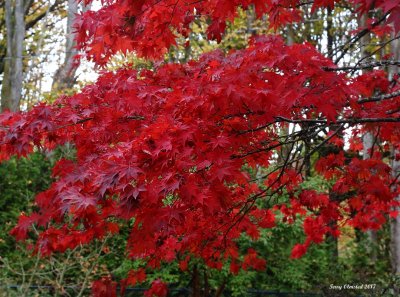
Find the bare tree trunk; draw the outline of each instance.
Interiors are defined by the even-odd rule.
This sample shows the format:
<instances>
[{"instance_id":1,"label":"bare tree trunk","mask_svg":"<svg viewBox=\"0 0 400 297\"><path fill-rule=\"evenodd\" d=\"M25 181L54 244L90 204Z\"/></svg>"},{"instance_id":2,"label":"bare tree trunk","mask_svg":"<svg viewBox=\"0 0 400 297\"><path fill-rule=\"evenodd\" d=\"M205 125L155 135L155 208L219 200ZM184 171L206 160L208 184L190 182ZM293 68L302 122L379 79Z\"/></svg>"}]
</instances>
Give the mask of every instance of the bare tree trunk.
<instances>
[{"instance_id":1,"label":"bare tree trunk","mask_svg":"<svg viewBox=\"0 0 400 297\"><path fill-rule=\"evenodd\" d=\"M54 77L52 86L53 90L60 90L66 88L72 88L76 82L76 73L78 65L74 59L75 54L76 56L75 45L76 47L75 39L75 35L73 32L73 25L75 21L76 15L78 11L78 1L74 0L68 0L67 25L66 35L65 54L65 59L63 63L56 72Z\"/></svg>"},{"instance_id":2,"label":"bare tree trunk","mask_svg":"<svg viewBox=\"0 0 400 297\"><path fill-rule=\"evenodd\" d=\"M277 165L283 165L289 157L291 152L291 146L286 144L287 145L282 145L280 151L278 151ZM292 46L294 43L294 33L292 25L288 25L286 28L287 35L286 36L286 42L288 46ZM282 124L279 128L279 132L280 136L285 136L289 134L289 124L283 123Z\"/></svg>"},{"instance_id":3,"label":"bare tree trunk","mask_svg":"<svg viewBox=\"0 0 400 297\"><path fill-rule=\"evenodd\" d=\"M391 220L391 259L392 269L394 274L400 274L400 218L398 217ZM396 161L395 156L400 151L393 148L392 151L392 176L395 177L400 173L400 161ZM397 197L397 200L400 200L400 197ZM398 212L400 209L397 208Z\"/></svg>"},{"instance_id":4,"label":"bare tree trunk","mask_svg":"<svg viewBox=\"0 0 400 297\"><path fill-rule=\"evenodd\" d=\"M10 108L11 111L15 111L19 110L19 105L22 93L23 79L23 46L25 35L25 22L24 15L25 17L24 0L17 0L13 3L9 0L5 0L5 19L7 34L7 53L4 68L4 73L1 94L1 108L3 111Z\"/></svg>"},{"instance_id":5,"label":"bare tree trunk","mask_svg":"<svg viewBox=\"0 0 400 297\"><path fill-rule=\"evenodd\" d=\"M332 59L333 57L333 50L334 38L332 33L333 25L333 19L332 21L333 16L333 12L331 8L329 6L327 9L327 26L326 30L327 34L327 47L328 57Z\"/></svg>"},{"instance_id":6,"label":"bare tree trunk","mask_svg":"<svg viewBox=\"0 0 400 297\"><path fill-rule=\"evenodd\" d=\"M375 139L374 135L370 132L366 132L363 136L362 141L363 139L363 160L366 160L371 158L373 152L372 152L375 140ZM377 232L374 230L368 230L367 233L369 241L368 246L369 244L369 248L368 248L372 262L375 263L377 260L377 249L378 239Z\"/></svg>"},{"instance_id":7,"label":"bare tree trunk","mask_svg":"<svg viewBox=\"0 0 400 297\"><path fill-rule=\"evenodd\" d=\"M339 245L338 238L330 234L326 236L326 241L329 245L330 255L330 262L329 266L331 272L336 272L338 268L339 256ZM327 54L328 58L333 59L333 48L334 44L333 29L333 11L329 6L326 11L326 26L325 31L326 29L327 43ZM310 161L311 156L308 155L310 150L310 143L305 143L306 150L308 157L307 163L308 171L309 176L310 175L311 159ZM338 224L335 220L330 223L330 227L334 229L338 228ZM344 133L341 132L337 133L337 137L343 138L343 134ZM336 127L332 127L332 129L336 130L341 128L338 126ZM335 198L331 198L332 192L330 191L329 195L331 201Z\"/></svg>"},{"instance_id":8,"label":"bare tree trunk","mask_svg":"<svg viewBox=\"0 0 400 297\"><path fill-rule=\"evenodd\" d=\"M393 273L399 275L400 273L400 217L397 217L391 220L391 261ZM395 155L400 153L399 149L393 148L392 151L392 175L395 179L400 173L400 161L396 161ZM393 60L400 60L400 40L398 39L391 43L391 53L394 55ZM394 66L389 67L389 78L391 81L395 74L400 72L400 67ZM400 196L398 196L396 200L400 200ZM399 293L399 289L397 289L397 293ZM400 208L395 209L400 211Z\"/></svg>"},{"instance_id":9,"label":"bare tree trunk","mask_svg":"<svg viewBox=\"0 0 400 297\"><path fill-rule=\"evenodd\" d=\"M372 151L374 144L375 140L373 134L370 132L366 132L363 136L363 161L371 158ZM367 234L369 241L367 249L369 252L372 262L375 263L377 259L376 247L378 240L376 231L372 230L367 230ZM368 56L368 52L366 50L366 46L371 42L371 38L369 34L367 34L361 38L360 43L361 54L361 58L364 59ZM364 15L359 18L359 28L367 26L367 20L368 16Z\"/></svg>"},{"instance_id":10,"label":"bare tree trunk","mask_svg":"<svg viewBox=\"0 0 400 297\"><path fill-rule=\"evenodd\" d=\"M201 297L201 292L200 275L197 266L194 266L192 274L192 292L191 297Z\"/></svg>"}]
</instances>

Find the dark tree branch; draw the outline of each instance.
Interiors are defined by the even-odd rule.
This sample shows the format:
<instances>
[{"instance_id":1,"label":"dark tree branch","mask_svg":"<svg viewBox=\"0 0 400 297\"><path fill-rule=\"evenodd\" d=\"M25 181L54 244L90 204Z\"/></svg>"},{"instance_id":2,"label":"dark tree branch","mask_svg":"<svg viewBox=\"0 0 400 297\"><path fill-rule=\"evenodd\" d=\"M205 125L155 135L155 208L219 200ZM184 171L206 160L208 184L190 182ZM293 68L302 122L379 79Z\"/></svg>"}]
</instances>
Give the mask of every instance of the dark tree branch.
<instances>
[{"instance_id":1,"label":"dark tree branch","mask_svg":"<svg viewBox=\"0 0 400 297\"><path fill-rule=\"evenodd\" d=\"M329 56L332 56L340 51L342 51L342 52L339 57L335 59L334 63L337 64L346 54L360 39L370 32L372 28L374 28L384 21L389 14L391 12L389 11L380 19L375 22L368 28L361 30L358 34L353 37L346 43L341 46L332 53L329 54Z\"/></svg>"},{"instance_id":2,"label":"dark tree branch","mask_svg":"<svg viewBox=\"0 0 400 297\"><path fill-rule=\"evenodd\" d=\"M363 63L358 65L341 67L323 67L324 70L329 71L350 71L357 70L370 69L375 67L390 66L400 66L400 61L383 60L381 61L376 61L368 63Z\"/></svg>"},{"instance_id":3,"label":"dark tree branch","mask_svg":"<svg viewBox=\"0 0 400 297\"><path fill-rule=\"evenodd\" d=\"M400 91L398 91L391 93L387 94L383 94L378 96L375 96L367 98L360 99L356 102L358 103L363 104L361 103L376 102L391 99L395 98L396 97L400 96Z\"/></svg>"},{"instance_id":4,"label":"dark tree branch","mask_svg":"<svg viewBox=\"0 0 400 297\"><path fill-rule=\"evenodd\" d=\"M396 122L400 122L400 118L351 118L347 119L343 119L335 121L335 123L344 124L348 123L349 124L371 123L375 123ZM325 119L292 119L281 117L276 117L277 121L278 122L299 123L327 123L329 122Z\"/></svg>"}]
</instances>

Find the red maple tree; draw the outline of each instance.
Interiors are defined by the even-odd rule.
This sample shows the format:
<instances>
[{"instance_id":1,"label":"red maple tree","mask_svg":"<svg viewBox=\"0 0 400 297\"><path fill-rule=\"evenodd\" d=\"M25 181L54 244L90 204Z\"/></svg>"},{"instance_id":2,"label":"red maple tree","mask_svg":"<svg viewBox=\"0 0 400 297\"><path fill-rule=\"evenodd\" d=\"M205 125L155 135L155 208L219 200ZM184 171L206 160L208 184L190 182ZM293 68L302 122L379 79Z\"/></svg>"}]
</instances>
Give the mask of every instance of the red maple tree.
<instances>
[{"instance_id":1,"label":"red maple tree","mask_svg":"<svg viewBox=\"0 0 400 297\"><path fill-rule=\"evenodd\" d=\"M95 84L87 86L78 95L60 97L54 104L39 104L28 112L0 114L0 158L5 159L13 155L25 156L37 148L51 150L66 143L74 143L77 153L76 161L60 160L53 169L54 181L50 188L36 197L37 212L22 216L12 232L20 241L26 239L33 224L40 230L35 249L44 255L65 250L118 231L121 221L135 220L126 246L130 257L145 259L150 267L158 267L161 262L180 261L180 267L185 271L189 257L201 257L209 267L220 268L223 262L230 261L232 274L243 268L264 269L266 262L251 248L244 257L240 257L236 241L243 232L258 239L260 229L275 227L275 213L282 213L284 221L294 221L298 215L304 217L305 242L297 244L292 251L292 258L302 257L311 243L321 243L327 235L340 236L340 226L347 225L364 230L379 229L397 204L396 180L382 154L399 148L400 89L397 76L389 81L385 72L377 70L362 74L347 75L347 68L341 68L307 43L288 46L279 35L253 37L247 48L225 54L219 50L201 55L201 59L183 64L159 63L154 71L125 69L102 74ZM302 21L301 1L219 0L190 1L186 0L107 0L99 11L87 11L79 17L76 25L78 46L88 57L103 66L115 53L133 51L140 56L159 61L175 41L178 34L188 36L193 19L203 16L209 18L208 37L220 40L228 20L233 20L239 6L245 9L254 4L258 18L267 13L271 27L278 28L288 23ZM334 184L328 193L300 189L300 185L305 176L305 160L327 146L335 148L318 159L314 169ZM362 14L372 9L380 9L385 16L380 23L392 24L399 31L400 1L353 1L347 2ZM381 151L371 152L371 159L363 160L358 157L362 133L379 129ZM116 284L110 279L94 283L93 292L99 296L114 294ZM291 151L305 141L312 144L306 154L287 154L279 163L275 155L291 146ZM342 133L351 128L350 151L354 152L354 157L345 156ZM147 294L165 296L167 289L158 279ZM145 271L133 271L126 281L128 285L145 280ZM274 205L270 199L285 190L290 198L288 203ZM265 176L254 178L247 172L259 166L270 169ZM337 1L314 1L313 10L323 7L334 7ZM290 134L282 136L282 128L293 124L299 128ZM265 199L264 208L255 202ZM322 135L320 143L312 140ZM374 66L359 64L360 68Z\"/></svg>"}]
</instances>

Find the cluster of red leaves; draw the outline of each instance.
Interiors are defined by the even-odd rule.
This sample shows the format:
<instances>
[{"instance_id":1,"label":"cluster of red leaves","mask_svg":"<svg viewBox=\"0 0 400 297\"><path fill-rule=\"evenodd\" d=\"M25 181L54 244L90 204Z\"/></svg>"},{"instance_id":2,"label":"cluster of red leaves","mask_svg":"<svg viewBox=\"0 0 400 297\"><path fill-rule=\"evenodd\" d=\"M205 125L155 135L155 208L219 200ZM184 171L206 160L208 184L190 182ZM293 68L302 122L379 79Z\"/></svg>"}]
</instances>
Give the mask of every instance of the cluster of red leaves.
<instances>
[{"instance_id":1,"label":"cluster of red leaves","mask_svg":"<svg viewBox=\"0 0 400 297\"><path fill-rule=\"evenodd\" d=\"M185 251L209 257L221 243L221 237L229 227L226 223L234 220L250 196L258 192L258 187L250 182L242 170L242 165L254 166L258 164L268 166L272 152L270 147L276 147L278 135L275 126L269 124L278 116L292 117L295 111L302 112L297 106L312 105L333 120L341 103L354 93L345 76L323 70L322 66L332 66L328 60L307 45L285 46L282 40L276 37L265 37L255 41L248 49L234 53L226 57L219 51L207 54L198 62L192 62L186 65L165 65L153 72L147 71L140 74L130 69L102 75L96 84L87 87L80 93L71 97L62 97L52 106L40 104L27 113L2 114L0 136L2 140L1 153L8 156L13 154L26 155L36 146L51 149L60 144L73 142L77 150L77 161L60 160L54 169L55 181L49 190L38 195L36 202L41 211L28 217L22 217L19 225L13 232L21 239L25 238L30 224L35 223L43 227L52 222L59 228L47 228L38 241L38 247L45 253L91 241L95 237L102 237L108 231L117 232L117 227L110 221L114 217L128 219L135 217L135 225L130 240L129 249L132 256L156 255L165 260L172 260L176 252ZM237 231L244 231L254 225L250 219L243 219L237 227ZM229 244L240 233L232 230L225 243ZM261 225L272 225L258 216ZM270 129L259 129L268 124ZM63 222L68 215L68 223Z\"/></svg>"},{"instance_id":2,"label":"cluster of red leaves","mask_svg":"<svg viewBox=\"0 0 400 297\"><path fill-rule=\"evenodd\" d=\"M228 57L218 51L204 55L199 62L191 62L185 65L171 64L162 66L154 72L127 70L103 74L96 84L86 87L82 92L71 97L62 97L53 105L40 104L27 113L2 114L0 120L1 151L3 156L30 154L34 146L50 149L67 142L75 143L77 151L77 161L60 160L53 170L56 180L48 190L38 195L36 201L39 211L21 218L13 233L19 239L25 239L33 222L44 229L37 240L37 247L44 255L56 251L62 251L118 231L112 218L135 219L128 245L130 257L150 258L150 264L155 267L162 261L171 261L188 253L203 258L211 267L220 267L220 260L226 257L238 261L237 252L223 253L227 248L236 249L235 241L243 231L255 238L259 236L258 228L270 228L274 226L273 212L257 209L249 199L262 192L241 169L245 165L255 168L256 164L268 167L274 148L279 147L277 126L273 124L280 117L299 119L318 113L334 123L341 113L353 119L359 117L389 117L383 110L400 106L398 100L389 100L386 104L373 102L368 109L358 107L359 94L370 94L380 80L379 87L390 92L388 83L376 72L351 80L343 74L324 70L324 67L333 67L332 63L308 45L286 46L279 37L271 36L255 39L247 49L231 53ZM389 180L388 169L380 160L362 161L355 159L346 167L346 175L340 175L336 187L340 193L356 191L350 205L344 205L321 194L307 190L292 200L292 205L279 208L288 218L307 209L319 209L319 215L306 221L305 230L310 242L320 242L324 234L337 232L326 226L332 221L339 221L345 213L360 212L350 220L352 225L363 229L380 225L374 214L389 211L393 196L385 184ZM295 194L299 180L293 170L272 174L265 183L270 190L284 185ZM319 168L328 178L335 174L335 166L344 167L340 159L334 158ZM399 135L398 126L381 124L383 130L388 129L392 141ZM358 191L361 173L366 186ZM345 107L355 105L351 114ZM309 106L307 114L302 109Z\"/></svg>"},{"instance_id":3,"label":"cluster of red leaves","mask_svg":"<svg viewBox=\"0 0 400 297\"><path fill-rule=\"evenodd\" d=\"M297 22L303 18L301 12L302 0L207 0L203 1L183 0L102 0L103 6L99 11L88 11L79 17L75 27L78 34L77 39L80 48L86 51L87 57L99 64L105 64L114 53L121 52L134 51L140 56L151 58L160 58L175 41L177 34L186 36L190 33L192 21L197 18L206 17L211 21L207 32L210 39L220 40L226 26L226 20L232 21L236 15L238 6L247 9L250 5L254 5L257 17L267 14L270 27L277 28L288 23ZM361 13L365 13L371 9L378 8L389 14L388 22L393 22L397 31L399 31L400 17L400 1L392 1L351 0L349 4L358 8ZM319 0L313 2L312 11L325 6L333 8L337 0ZM84 1L88 3L93 1Z\"/></svg>"},{"instance_id":4,"label":"cluster of red leaves","mask_svg":"<svg viewBox=\"0 0 400 297\"><path fill-rule=\"evenodd\" d=\"M394 27L396 32L400 31L400 0L352 0L357 8L362 14L366 13L372 9L379 8L377 9L382 9L383 13L389 15L388 18L387 23L392 23Z\"/></svg>"},{"instance_id":5,"label":"cluster of red leaves","mask_svg":"<svg viewBox=\"0 0 400 297\"><path fill-rule=\"evenodd\" d=\"M158 67L155 71L136 71L127 69L102 74L96 83L85 88L79 94L61 98L53 105L40 104L27 113L4 113L0 115L0 160L15 154L25 156L37 148L52 150L58 145L73 143L77 151L77 161L60 160L53 169L54 182L49 189L36 197L37 211L28 216L23 215L12 232L20 240L27 239L32 224L36 224L40 230L35 248L44 255L65 250L118 231L116 220L134 220L127 248L130 257L146 259L151 267L158 267L162 261L179 260L182 270L188 269L188 255L202 258L209 267L222 268L222 261L230 261L232 274L240 269L262 269L266 264L252 249L242 258L235 242L243 232L257 240L261 229L275 227L275 216L272 210L256 208L255 201L285 188L291 198L289 203L275 206L287 222L293 222L299 214L304 217L305 242L294 247L292 257L296 258L304 254L311 243L320 243L326 235L338 236L341 223L367 230L379 228L394 205L395 192L389 188L396 183L390 175L390 168L378 158L362 161L358 159L345 160L343 153L327 156L319 161L316 169L328 179L336 180L331 194L299 189L300 176L288 167L270 174L262 187L249 179L243 168L269 167L276 151L283 144L279 127L285 120L314 126L316 135L331 124L357 126L360 120L378 118L384 121L364 126L363 131L380 129L380 139L398 146L400 133L398 125L383 120L398 116L400 108L399 97L367 101L363 99L379 91L384 93L398 91L386 80L384 72L374 71L352 79L342 73L326 70L336 66L308 44L288 46L277 36L254 38L248 48L225 55L219 51L214 51L186 64L169 64ZM86 12L78 22L78 43L100 64L117 51L135 50L142 56L158 56L175 41L174 30L184 35L196 14L209 15L213 21L208 31L215 39L223 32L225 20L234 18L237 5L246 7L255 1L204 1L201 5L196 1L109 1L97 12ZM295 20L296 1L256 1L257 14L266 13L279 24ZM115 288L115 283L107 279L93 285L93 294L100 296ZM145 280L144 270L130 273L125 282L132 285ZM166 295L166 285L156 281L147 295ZM336 147L344 145L332 129L327 140ZM335 1L316 1L314 5L333 6Z\"/></svg>"}]
</instances>

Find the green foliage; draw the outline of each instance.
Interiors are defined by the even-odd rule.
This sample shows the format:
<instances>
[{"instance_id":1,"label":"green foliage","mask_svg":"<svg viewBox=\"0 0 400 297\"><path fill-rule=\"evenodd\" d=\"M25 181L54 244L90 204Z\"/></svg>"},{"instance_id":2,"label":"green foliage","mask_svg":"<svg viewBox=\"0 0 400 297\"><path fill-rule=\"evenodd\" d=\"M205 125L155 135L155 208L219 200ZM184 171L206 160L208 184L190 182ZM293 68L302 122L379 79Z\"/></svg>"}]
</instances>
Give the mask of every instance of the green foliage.
<instances>
[{"instance_id":1,"label":"green foliage","mask_svg":"<svg viewBox=\"0 0 400 297\"><path fill-rule=\"evenodd\" d=\"M37 151L26 158L14 158L0 164L0 292L0 296L54 296L59 293L65 296L78 296L83 285L83 293L88 291L91 280L103 275L109 275L108 266L120 260L124 252L116 254L116 259L109 257L98 257L105 254L104 243L95 242L88 246L82 246L72 251L68 250L65 254L56 254L50 257L44 258L28 249L29 241L25 244L17 243L9 233L16 224L19 216L22 212L30 213L35 207L33 201L36 194L47 189L51 181L51 168L55 160L61 157L73 159L75 154L73 146L67 144L57 149L56 153L45 156ZM29 289L30 285L51 286L55 289ZM98 262L100 258L108 264ZM16 285L16 288L7 288L11 285ZM117 251L114 245L113 249Z\"/></svg>"},{"instance_id":2,"label":"green foliage","mask_svg":"<svg viewBox=\"0 0 400 297\"><path fill-rule=\"evenodd\" d=\"M292 247L297 243L304 241L302 220L299 216L294 223L289 224L279 221L276 228L265 230L257 242L245 235L239 240L243 254L249 247L256 249L260 256L267 260L267 270L262 272L252 271L241 271L236 275L231 275L228 262L219 270L206 268L205 264L193 259L187 272L182 272L176 263L163 263L161 269L154 271L147 271L148 280L139 286L145 287L153 280L159 278L177 287L192 287L194 266L198 269L202 277L201 286L205 286L204 275L207 275L210 288L215 291L226 282L226 290L231 292L233 296L246 296L248 289L273 290L299 292L316 292L325 291L332 284L375 283L382 289L400 283L398 279L392 279L390 275L389 250L390 234L388 226L378 233L378 246L372 248L376 251L376 258L373 259L367 236L347 228L339 242L331 238L321 245L312 245L304 257L294 260L289 259ZM29 158L15 159L0 164L0 238L0 276L2 284L38 284L53 285L62 293L64 285L76 286L94 279L111 274L117 280L124 278L130 270L144 267L141 261L127 260L125 255L126 239L130 232L129 227L124 227L119 234L111 238L103 245L99 242L46 259L39 259L21 246L17 245L15 241L8 233L15 224L20 213L32 211L34 195L48 187L51 181L50 176L52 162L57 156L46 159L41 153L34 153ZM238 17L229 25L220 45L206 38L207 22L203 19L195 20L189 37L179 39L176 47L170 50L166 59L171 62L183 62L189 59L196 59L203 53L219 48L226 52L246 47L249 38L254 34L267 33L267 22L262 20L255 20L253 11L246 12L239 9ZM325 12L316 12L312 23L297 24L287 30L295 42L301 42L306 35L313 45L321 46L321 40L325 30L324 25ZM115 56L108 66L108 70L113 71L124 65L140 70L153 68L153 63L137 58L134 54ZM327 192L333 184L314 173L301 186L305 189L313 189L319 192ZM288 195L283 191L268 199L256 202L269 208L272 204L288 202ZM74 159L74 149L69 144L60 148L58 154ZM332 35L344 37L350 28L335 24ZM335 22L350 24L349 17L336 8ZM249 172L255 179L266 174L265 169L259 168L258 172ZM53 102L58 95L45 94L45 101ZM174 196L168 196L165 201L166 206L174 201ZM79 289L70 292L69 296L78 296ZM317 154L313 154L311 158L312 164L317 160ZM356 292L346 291L347 296L353 296ZM21 289L14 296L23 296ZM387 296L394 296L391 291L387 290ZM189 38L191 46L184 47ZM375 48L368 48L371 53ZM46 296L44 291L40 296Z\"/></svg>"},{"instance_id":3,"label":"green foliage","mask_svg":"<svg viewBox=\"0 0 400 297\"><path fill-rule=\"evenodd\" d=\"M208 287L215 292L225 282L225 290L230 292L233 296L246 296L249 289L254 288L261 290L273 290L285 292L315 292L326 291L330 284L359 283L361 279L365 283L377 283L380 289L388 288L396 281L390 277L390 264L387 256L389 251L390 234L388 226L377 234L379 245L375 247L376 259L372 257L367 236L352 229L346 229L339 242L331 240L319 245L312 245L305 256L295 260L289 259L292 247L297 243L304 240L302 220L299 216L292 224L283 223L278 215L276 228L266 229L258 240L253 240L247 236L242 236L240 240L241 251L245 253L249 247L256 249L260 256L267 260L267 270L262 272L252 271L241 271L235 276L230 271L230 263L226 263L221 270L210 269L197 260L192 260L187 271L182 273L177 263L163 263L161 269L154 271L147 271L148 279L141 287L146 287L154 279L161 278L175 287L191 287L194 267L198 268L202 279L200 285L205 286L204 276L207 275ZM65 255L55 255L49 258L40 259L22 246L17 244L8 233L15 224L20 212L30 212L34 206L32 202L35 194L47 188L51 180L50 175L52 162L60 156L74 159L74 150L72 146L66 145L59 148L56 155L46 157L39 153L34 153L28 158L12 159L0 165L0 232L1 271L0 276L2 284L30 284L53 285L60 292L64 291L73 296L79 294L79 288L64 290L65 286L76 286L82 284L82 280L86 279L86 290L91 280L111 274L116 281L124 278L130 270L143 267L143 262L127 259L125 253L126 239L129 233L129 226L125 226L118 235L108 239L103 246L99 241L70 252ZM320 176L314 175L302 184L302 188L326 192L331 185ZM284 203L288 201L288 195L283 192L272 199L274 203ZM12 290L10 296L23 296L23 292L30 292L27 296L35 293L26 289ZM42 290L40 296L52 296L48 291ZM395 296L388 289L385 296ZM338 257L334 256L336 248L338 252ZM348 291L349 297L355 292ZM258 172L248 172L255 176Z\"/></svg>"},{"instance_id":4,"label":"green foliage","mask_svg":"<svg viewBox=\"0 0 400 297\"><path fill-rule=\"evenodd\" d=\"M41 153L35 153L26 158L18 159L14 158L6 162L0 164L0 251L2 255L15 248L15 241L8 233L15 224L21 212L27 212L31 211L33 198L35 194L46 189L50 185L51 162L45 158Z\"/></svg>"},{"instance_id":5,"label":"green foliage","mask_svg":"<svg viewBox=\"0 0 400 297\"><path fill-rule=\"evenodd\" d=\"M221 49L225 52L229 52L231 50L244 48L248 45L248 41L251 36L258 34L264 34L268 33L268 23L264 20L256 19L254 9L252 9L245 11L239 8L237 17L232 22L228 22L225 34L223 35L220 44L213 40L208 40L206 32L209 24L205 19L201 18L196 20L191 26L191 32L188 37L180 37L177 41L177 46L171 48L166 59L170 62L184 62L190 59L198 59L201 54L217 49ZM188 47L187 45L187 41L191 41Z\"/></svg>"}]
</instances>

